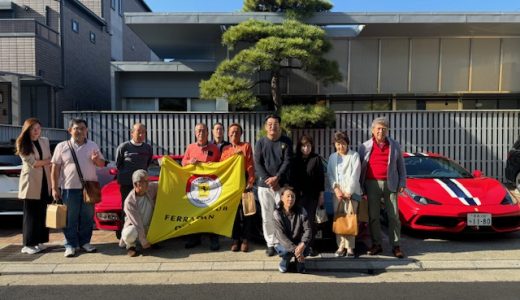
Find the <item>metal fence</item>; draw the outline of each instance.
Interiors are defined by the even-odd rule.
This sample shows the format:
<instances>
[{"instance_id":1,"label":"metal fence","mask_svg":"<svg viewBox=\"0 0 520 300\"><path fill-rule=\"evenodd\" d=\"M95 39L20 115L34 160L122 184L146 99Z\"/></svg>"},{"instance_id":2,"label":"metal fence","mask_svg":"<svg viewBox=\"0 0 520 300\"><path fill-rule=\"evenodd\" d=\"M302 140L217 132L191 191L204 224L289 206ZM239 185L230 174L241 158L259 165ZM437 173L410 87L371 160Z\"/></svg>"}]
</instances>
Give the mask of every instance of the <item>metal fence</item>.
<instances>
[{"instance_id":1,"label":"metal fence","mask_svg":"<svg viewBox=\"0 0 520 300\"><path fill-rule=\"evenodd\" d=\"M0 143L5 144L10 144L14 145L14 142L20 133L23 126L7 125L0 124ZM46 137L51 141L60 141L64 140L68 138L68 133L65 129L49 128L42 128L42 136Z\"/></svg>"},{"instance_id":2,"label":"metal fence","mask_svg":"<svg viewBox=\"0 0 520 300\"><path fill-rule=\"evenodd\" d=\"M383 115L390 120L390 135L400 142L404 151L413 152L435 152L449 157L460 163L469 170L482 170L486 175L503 181L505 162L508 150L520 134L520 110L495 111L437 111L377 112L336 112L336 128L318 129L298 129L291 132L294 143L304 132L314 138L317 153L327 158L333 151L333 136L335 131L340 130L347 131L351 139L351 148L356 149L359 144L370 138L370 130L372 119ZM114 159L116 146L129 139L129 130L135 122L145 123L148 129L148 141L153 147L155 154L182 154L188 144L194 142L193 129L196 123L201 122L211 125L217 122L223 123L225 127L234 122L239 123L244 129L243 140L254 144L263 126L263 120L270 112L193 113L177 112L64 112L65 125L71 117L80 117L87 120L91 137L99 146L108 159Z\"/></svg>"}]
</instances>

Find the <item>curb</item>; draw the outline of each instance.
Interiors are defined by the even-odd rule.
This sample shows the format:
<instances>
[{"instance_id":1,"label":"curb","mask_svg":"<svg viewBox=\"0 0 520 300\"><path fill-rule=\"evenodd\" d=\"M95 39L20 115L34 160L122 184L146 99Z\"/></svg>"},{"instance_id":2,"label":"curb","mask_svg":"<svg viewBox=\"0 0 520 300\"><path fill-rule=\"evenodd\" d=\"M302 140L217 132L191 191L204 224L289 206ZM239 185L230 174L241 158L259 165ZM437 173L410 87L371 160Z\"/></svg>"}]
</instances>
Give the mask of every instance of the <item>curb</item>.
<instances>
[{"instance_id":1,"label":"curb","mask_svg":"<svg viewBox=\"0 0 520 300\"><path fill-rule=\"evenodd\" d=\"M278 271L278 260L275 261L246 261L224 262L180 262L134 263L59 263L55 264L37 263L0 263L0 275L10 275L33 274L37 275L48 274L81 274L104 273L176 272L213 271ZM433 260L421 261L413 259L367 259L363 258L353 259L312 258L307 260L306 265L308 272L342 272L375 274L386 272L409 272L432 271L475 270L489 270L520 269L520 260L473 260L461 261Z\"/></svg>"}]
</instances>

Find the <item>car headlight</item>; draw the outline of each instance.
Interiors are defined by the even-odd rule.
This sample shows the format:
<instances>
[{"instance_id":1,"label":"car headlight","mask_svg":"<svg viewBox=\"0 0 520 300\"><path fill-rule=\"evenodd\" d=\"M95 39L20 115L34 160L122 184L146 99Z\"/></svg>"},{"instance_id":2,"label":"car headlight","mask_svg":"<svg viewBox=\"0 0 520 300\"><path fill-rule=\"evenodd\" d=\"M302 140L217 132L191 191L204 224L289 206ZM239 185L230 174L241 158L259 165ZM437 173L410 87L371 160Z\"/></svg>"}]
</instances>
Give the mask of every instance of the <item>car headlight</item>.
<instances>
[{"instance_id":1,"label":"car headlight","mask_svg":"<svg viewBox=\"0 0 520 300\"><path fill-rule=\"evenodd\" d=\"M510 192L506 189L506 194L504 198L501 203L501 205L511 205L516 204L516 200L514 199L513 198Z\"/></svg>"},{"instance_id":2,"label":"car headlight","mask_svg":"<svg viewBox=\"0 0 520 300\"><path fill-rule=\"evenodd\" d=\"M438 202L419 195L406 188L405 188L404 192L417 203L423 205L429 205L427 204L436 205L440 205L442 204Z\"/></svg>"},{"instance_id":3,"label":"car headlight","mask_svg":"<svg viewBox=\"0 0 520 300\"><path fill-rule=\"evenodd\" d=\"M97 218L102 221L117 221L120 219L118 214L114 212L101 212L96 214Z\"/></svg>"}]
</instances>

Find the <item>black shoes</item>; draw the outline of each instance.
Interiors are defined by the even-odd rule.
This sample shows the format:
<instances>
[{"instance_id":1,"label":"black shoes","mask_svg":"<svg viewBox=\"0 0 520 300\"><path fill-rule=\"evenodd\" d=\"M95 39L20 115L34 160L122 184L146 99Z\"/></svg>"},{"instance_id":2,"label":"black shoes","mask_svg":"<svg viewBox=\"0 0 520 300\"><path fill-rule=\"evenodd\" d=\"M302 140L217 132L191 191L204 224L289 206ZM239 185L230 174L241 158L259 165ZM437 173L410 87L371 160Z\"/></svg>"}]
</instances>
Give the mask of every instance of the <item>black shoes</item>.
<instances>
[{"instance_id":1,"label":"black shoes","mask_svg":"<svg viewBox=\"0 0 520 300\"><path fill-rule=\"evenodd\" d=\"M268 247L266 250L266 255L270 257L274 256L276 253L275 249L273 248L275 247L270 246L272 247Z\"/></svg>"}]
</instances>

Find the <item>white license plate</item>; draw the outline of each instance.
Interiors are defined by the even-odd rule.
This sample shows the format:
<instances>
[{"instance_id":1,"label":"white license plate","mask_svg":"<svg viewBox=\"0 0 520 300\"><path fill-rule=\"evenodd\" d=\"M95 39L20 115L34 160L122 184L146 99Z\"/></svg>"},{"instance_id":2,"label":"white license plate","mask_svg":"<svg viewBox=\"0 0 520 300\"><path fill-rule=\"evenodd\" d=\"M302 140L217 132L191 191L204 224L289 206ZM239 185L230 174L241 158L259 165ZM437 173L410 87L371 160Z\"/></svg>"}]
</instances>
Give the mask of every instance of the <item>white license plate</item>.
<instances>
[{"instance_id":1,"label":"white license plate","mask_svg":"<svg viewBox=\"0 0 520 300\"><path fill-rule=\"evenodd\" d=\"M483 213L469 213L467 216L467 225L470 226L491 226L492 224L492 218L491 214Z\"/></svg>"},{"instance_id":2,"label":"white license plate","mask_svg":"<svg viewBox=\"0 0 520 300\"><path fill-rule=\"evenodd\" d=\"M316 234L315 235L315 239L322 239L323 235L322 230L317 230Z\"/></svg>"}]
</instances>

